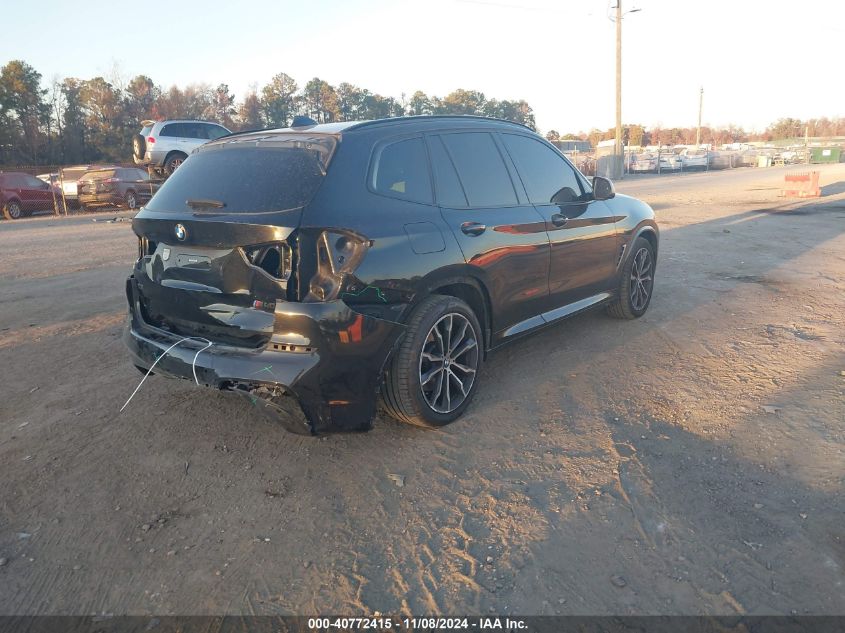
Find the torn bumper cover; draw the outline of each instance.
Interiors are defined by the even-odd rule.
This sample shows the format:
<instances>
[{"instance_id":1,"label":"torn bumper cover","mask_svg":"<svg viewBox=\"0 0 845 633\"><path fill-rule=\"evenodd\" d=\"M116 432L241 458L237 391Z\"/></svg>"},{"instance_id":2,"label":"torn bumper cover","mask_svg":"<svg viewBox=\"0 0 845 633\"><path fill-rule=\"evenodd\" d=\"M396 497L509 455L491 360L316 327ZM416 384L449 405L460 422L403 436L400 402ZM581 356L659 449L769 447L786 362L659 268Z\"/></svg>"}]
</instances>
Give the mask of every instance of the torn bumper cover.
<instances>
[{"instance_id":1,"label":"torn bumper cover","mask_svg":"<svg viewBox=\"0 0 845 633\"><path fill-rule=\"evenodd\" d=\"M157 361L153 373L194 381L194 375L199 384L240 394L292 432L303 434L370 430L375 416L377 395L386 361L405 330L404 325L364 315L354 311L341 300L319 303L280 302L274 310L275 330L286 339L294 338L302 343L296 346L272 344L254 349L214 343L209 347L198 338L192 339L156 327L144 321L135 278L129 277L126 288L130 309L130 319L123 336L137 367L147 370ZM292 396L298 400L306 421L286 410L283 396ZM168 351L179 340L184 341Z\"/></svg>"}]
</instances>

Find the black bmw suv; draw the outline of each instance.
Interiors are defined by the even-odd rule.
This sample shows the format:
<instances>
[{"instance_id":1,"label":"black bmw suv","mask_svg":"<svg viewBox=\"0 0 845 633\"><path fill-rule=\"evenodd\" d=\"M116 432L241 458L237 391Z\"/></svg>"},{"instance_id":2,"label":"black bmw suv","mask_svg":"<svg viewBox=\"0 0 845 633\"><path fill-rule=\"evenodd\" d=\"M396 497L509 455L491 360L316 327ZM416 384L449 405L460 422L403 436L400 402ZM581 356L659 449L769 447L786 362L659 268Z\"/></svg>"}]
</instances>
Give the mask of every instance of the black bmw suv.
<instances>
[{"instance_id":1,"label":"black bmw suv","mask_svg":"<svg viewBox=\"0 0 845 633\"><path fill-rule=\"evenodd\" d=\"M499 120L464 116L422 116L352 123L310 124L284 129L233 134L196 149L133 220L140 254L126 285L131 319L124 335L135 365L143 372L161 374L240 394L295 432L311 434L371 429L379 391L387 413L403 421L428 427L445 425L461 415L478 387L480 368L487 352L515 338L583 310L604 304L612 316L630 319L643 315L651 300L659 234L652 209L636 199L616 194L610 181L596 176L590 184L556 148L524 126ZM299 402L305 417L287 414L291 395Z\"/></svg>"}]
</instances>

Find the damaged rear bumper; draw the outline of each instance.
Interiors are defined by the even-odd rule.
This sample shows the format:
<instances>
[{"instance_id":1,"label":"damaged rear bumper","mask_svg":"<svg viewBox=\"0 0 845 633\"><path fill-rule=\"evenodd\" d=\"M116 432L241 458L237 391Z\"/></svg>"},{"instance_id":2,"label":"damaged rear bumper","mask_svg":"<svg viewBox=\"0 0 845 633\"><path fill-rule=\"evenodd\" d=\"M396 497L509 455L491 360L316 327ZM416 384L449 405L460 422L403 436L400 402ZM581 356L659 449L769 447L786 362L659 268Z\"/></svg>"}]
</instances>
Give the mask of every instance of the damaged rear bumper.
<instances>
[{"instance_id":1,"label":"damaged rear bumper","mask_svg":"<svg viewBox=\"0 0 845 633\"><path fill-rule=\"evenodd\" d=\"M386 361L405 330L404 325L364 315L354 311L341 300L319 303L280 302L275 309L276 332L288 339L294 338L302 344L294 346L274 345L253 349L214 343L206 349L207 344L199 339L187 339L144 322L135 277L129 277L126 288L130 309L130 319L124 334L124 340L137 366L147 370L155 363L154 373L196 381L200 384L241 394L292 432L303 434L370 430L375 416L377 395ZM285 408L283 395L297 398L306 419L291 415Z\"/></svg>"}]
</instances>

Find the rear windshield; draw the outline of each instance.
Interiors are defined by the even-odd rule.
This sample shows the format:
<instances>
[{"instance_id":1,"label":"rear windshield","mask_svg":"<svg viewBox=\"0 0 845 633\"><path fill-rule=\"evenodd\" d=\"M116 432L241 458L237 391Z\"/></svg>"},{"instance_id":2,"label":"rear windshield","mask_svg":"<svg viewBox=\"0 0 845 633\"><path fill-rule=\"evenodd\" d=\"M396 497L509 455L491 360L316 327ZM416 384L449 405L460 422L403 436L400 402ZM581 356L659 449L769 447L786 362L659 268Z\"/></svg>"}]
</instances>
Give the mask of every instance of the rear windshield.
<instances>
[{"instance_id":1,"label":"rear windshield","mask_svg":"<svg viewBox=\"0 0 845 633\"><path fill-rule=\"evenodd\" d=\"M153 125L148 125L143 127L140 133L142 136L146 137L151 133Z\"/></svg>"},{"instance_id":2,"label":"rear windshield","mask_svg":"<svg viewBox=\"0 0 845 633\"><path fill-rule=\"evenodd\" d=\"M71 179L76 179L84 174L89 171L89 168L66 168L61 170L62 178L66 180Z\"/></svg>"},{"instance_id":3,"label":"rear windshield","mask_svg":"<svg viewBox=\"0 0 845 633\"><path fill-rule=\"evenodd\" d=\"M129 168L121 170L119 177L126 180L149 180L149 174L141 169Z\"/></svg>"},{"instance_id":4,"label":"rear windshield","mask_svg":"<svg viewBox=\"0 0 845 633\"><path fill-rule=\"evenodd\" d=\"M334 137L325 137L318 139L310 138L296 139L290 138L267 141L232 141L218 145L208 145L189 157L165 183L147 206L148 210L160 212L200 211L206 213L253 213L281 211L305 206L312 199L323 179L335 146ZM198 201L210 201L214 203L204 208Z\"/></svg>"},{"instance_id":5,"label":"rear windshield","mask_svg":"<svg viewBox=\"0 0 845 633\"><path fill-rule=\"evenodd\" d=\"M111 169L107 170L95 170L84 173L79 180L83 180L90 179L97 180L111 178L115 177L115 169Z\"/></svg>"}]
</instances>

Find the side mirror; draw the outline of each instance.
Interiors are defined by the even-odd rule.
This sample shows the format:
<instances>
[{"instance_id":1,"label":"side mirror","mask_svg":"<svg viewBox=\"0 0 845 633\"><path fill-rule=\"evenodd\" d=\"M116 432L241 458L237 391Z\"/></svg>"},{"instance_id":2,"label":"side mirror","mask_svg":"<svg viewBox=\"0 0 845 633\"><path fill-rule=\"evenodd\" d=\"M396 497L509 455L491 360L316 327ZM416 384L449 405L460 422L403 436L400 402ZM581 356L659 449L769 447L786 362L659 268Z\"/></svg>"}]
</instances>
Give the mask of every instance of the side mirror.
<instances>
[{"instance_id":1,"label":"side mirror","mask_svg":"<svg viewBox=\"0 0 845 633\"><path fill-rule=\"evenodd\" d=\"M615 190L612 182L610 179L599 176L594 176L593 180L594 200L607 200L613 198L615 195Z\"/></svg>"}]
</instances>

